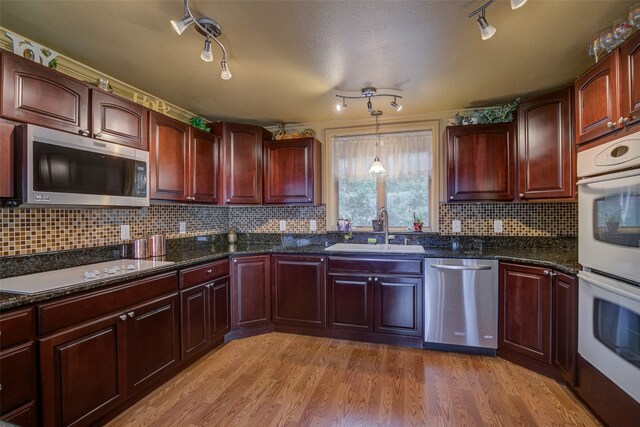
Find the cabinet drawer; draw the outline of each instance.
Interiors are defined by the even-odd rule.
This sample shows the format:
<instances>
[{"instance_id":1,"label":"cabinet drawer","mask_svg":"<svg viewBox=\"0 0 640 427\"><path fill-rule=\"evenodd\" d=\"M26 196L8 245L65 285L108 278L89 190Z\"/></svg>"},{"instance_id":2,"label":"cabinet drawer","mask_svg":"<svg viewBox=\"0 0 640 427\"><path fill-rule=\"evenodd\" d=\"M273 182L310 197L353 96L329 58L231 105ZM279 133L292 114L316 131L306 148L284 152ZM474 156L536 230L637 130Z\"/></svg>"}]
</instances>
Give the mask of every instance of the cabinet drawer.
<instances>
[{"instance_id":1,"label":"cabinet drawer","mask_svg":"<svg viewBox=\"0 0 640 427\"><path fill-rule=\"evenodd\" d=\"M383 259L377 258L357 258L329 257L329 274L335 273L344 274L354 273L361 274L393 274L416 275L422 275L422 260L416 260Z\"/></svg>"},{"instance_id":2,"label":"cabinet drawer","mask_svg":"<svg viewBox=\"0 0 640 427\"><path fill-rule=\"evenodd\" d=\"M0 348L5 348L12 345L33 339L35 332L34 311L32 307L30 308L2 314L0 317Z\"/></svg>"},{"instance_id":3,"label":"cabinet drawer","mask_svg":"<svg viewBox=\"0 0 640 427\"><path fill-rule=\"evenodd\" d=\"M229 274L230 268L228 259L205 264L180 271L180 288L183 289L195 286L218 278Z\"/></svg>"},{"instance_id":4,"label":"cabinet drawer","mask_svg":"<svg viewBox=\"0 0 640 427\"><path fill-rule=\"evenodd\" d=\"M175 272L171 272L132 282L113 288L47 303L39 306L39 333L43 335L59 329L77 324L124 308L128 306L155 298L177 290L177 276Z\"/></svg>"}]
</instances>

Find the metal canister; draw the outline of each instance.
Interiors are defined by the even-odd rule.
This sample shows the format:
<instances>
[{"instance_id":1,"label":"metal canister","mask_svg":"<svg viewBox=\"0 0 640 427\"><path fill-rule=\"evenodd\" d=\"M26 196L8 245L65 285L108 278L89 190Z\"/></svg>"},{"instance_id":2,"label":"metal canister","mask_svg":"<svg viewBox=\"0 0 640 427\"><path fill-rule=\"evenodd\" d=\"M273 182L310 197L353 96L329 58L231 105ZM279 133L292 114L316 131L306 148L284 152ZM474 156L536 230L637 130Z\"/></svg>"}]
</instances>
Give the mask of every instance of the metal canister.
<instances>
[{"instance_id":1,"label":"metal canister","mask_svg":"<svg viewBox=\"0 0 640 427\"><path fill-rule=\"evenodd\" d=\"M148 248L146 239L135 239L131 241L131 257L135 259L139 259L147 257Z\"/></svg>"},{"instance_id":2,"label":"metal canister","mask_svg":"<svg viewBox=\"0 0 640 427\"><path fill-rule=\"evenodd\" d=\"M161 234L157 234L155 235L150 235L148 238L148 245L149 249L148 254L149 257L158 257L166 255L166 240L165 235Z\"/></svg>"}]
</instances>

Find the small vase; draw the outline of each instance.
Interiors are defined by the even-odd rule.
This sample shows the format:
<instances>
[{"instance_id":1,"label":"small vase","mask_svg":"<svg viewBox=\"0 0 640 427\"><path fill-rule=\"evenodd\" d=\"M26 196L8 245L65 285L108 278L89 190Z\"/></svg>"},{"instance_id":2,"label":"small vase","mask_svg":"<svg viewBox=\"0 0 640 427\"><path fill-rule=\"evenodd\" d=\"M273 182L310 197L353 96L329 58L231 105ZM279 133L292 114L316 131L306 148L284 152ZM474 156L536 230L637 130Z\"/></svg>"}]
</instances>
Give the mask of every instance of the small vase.
<instances>
[{"instance_id":1,"label":"small vase","mask_svg":"<svg viewBox=\"0 0 640 427\"><path fill-rule=\"evenodd\" d=\"M421 222L415 222L417 223L413 223L413 225L414 231L419 232L417 231L422 231L423 225L423 223Z\"/></svg>"},{"instance_id":2,"label":"small vase","mask_svg":"<svg viewBox=\"0 0 640 427\"><path fill-rule=\"evenodd\" d=\"M235 228L236 227L231 227L228 232L228 243L233 244L237 243L237 232Z\"/></svg>"}]
</instances>

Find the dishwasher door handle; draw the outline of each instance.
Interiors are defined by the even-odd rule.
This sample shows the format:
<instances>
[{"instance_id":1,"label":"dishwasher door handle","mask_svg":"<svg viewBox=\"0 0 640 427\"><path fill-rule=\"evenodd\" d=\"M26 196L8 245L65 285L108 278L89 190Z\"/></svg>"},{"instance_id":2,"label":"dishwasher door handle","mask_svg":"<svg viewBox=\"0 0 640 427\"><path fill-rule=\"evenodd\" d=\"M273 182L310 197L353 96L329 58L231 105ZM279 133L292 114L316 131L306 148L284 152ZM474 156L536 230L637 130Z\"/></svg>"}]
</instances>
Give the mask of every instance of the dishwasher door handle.
<instances>
[{"instance_id":1,"label":"dishwasher door handle","mask_svg":"<svg viewBox=\"0 0 640 427\"><path fill-rule=\"evenodd\" d=\"M491 270L493 267L490 265L482 265L468 266L446 265L433 264L432 263L431 268L442 270L455 270L459 271L468 270Z\"/></svg>"}]
</instances>

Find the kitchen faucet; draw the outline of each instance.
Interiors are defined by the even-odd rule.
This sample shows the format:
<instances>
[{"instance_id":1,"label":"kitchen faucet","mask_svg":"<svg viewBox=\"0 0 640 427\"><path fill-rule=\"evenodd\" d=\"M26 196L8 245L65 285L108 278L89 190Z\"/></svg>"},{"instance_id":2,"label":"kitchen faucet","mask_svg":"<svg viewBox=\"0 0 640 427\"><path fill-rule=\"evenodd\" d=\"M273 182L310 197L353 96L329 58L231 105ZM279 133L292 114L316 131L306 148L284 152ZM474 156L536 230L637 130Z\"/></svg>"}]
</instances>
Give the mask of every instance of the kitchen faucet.
<instances>
[{"instance_id":1,"label":"kitchen faucet","mask_svg":"<svg viewBox=\"0 0 640 427\"><path fill-rule=\"evenodd\" d=\"M385 234L384 239L384 244L388 246L389 240L389 232L388 217L388 213L387 209L383 206L380 210L378 214L378 217L383 220L383 225Z\"/></svg>"}]
</instances>

